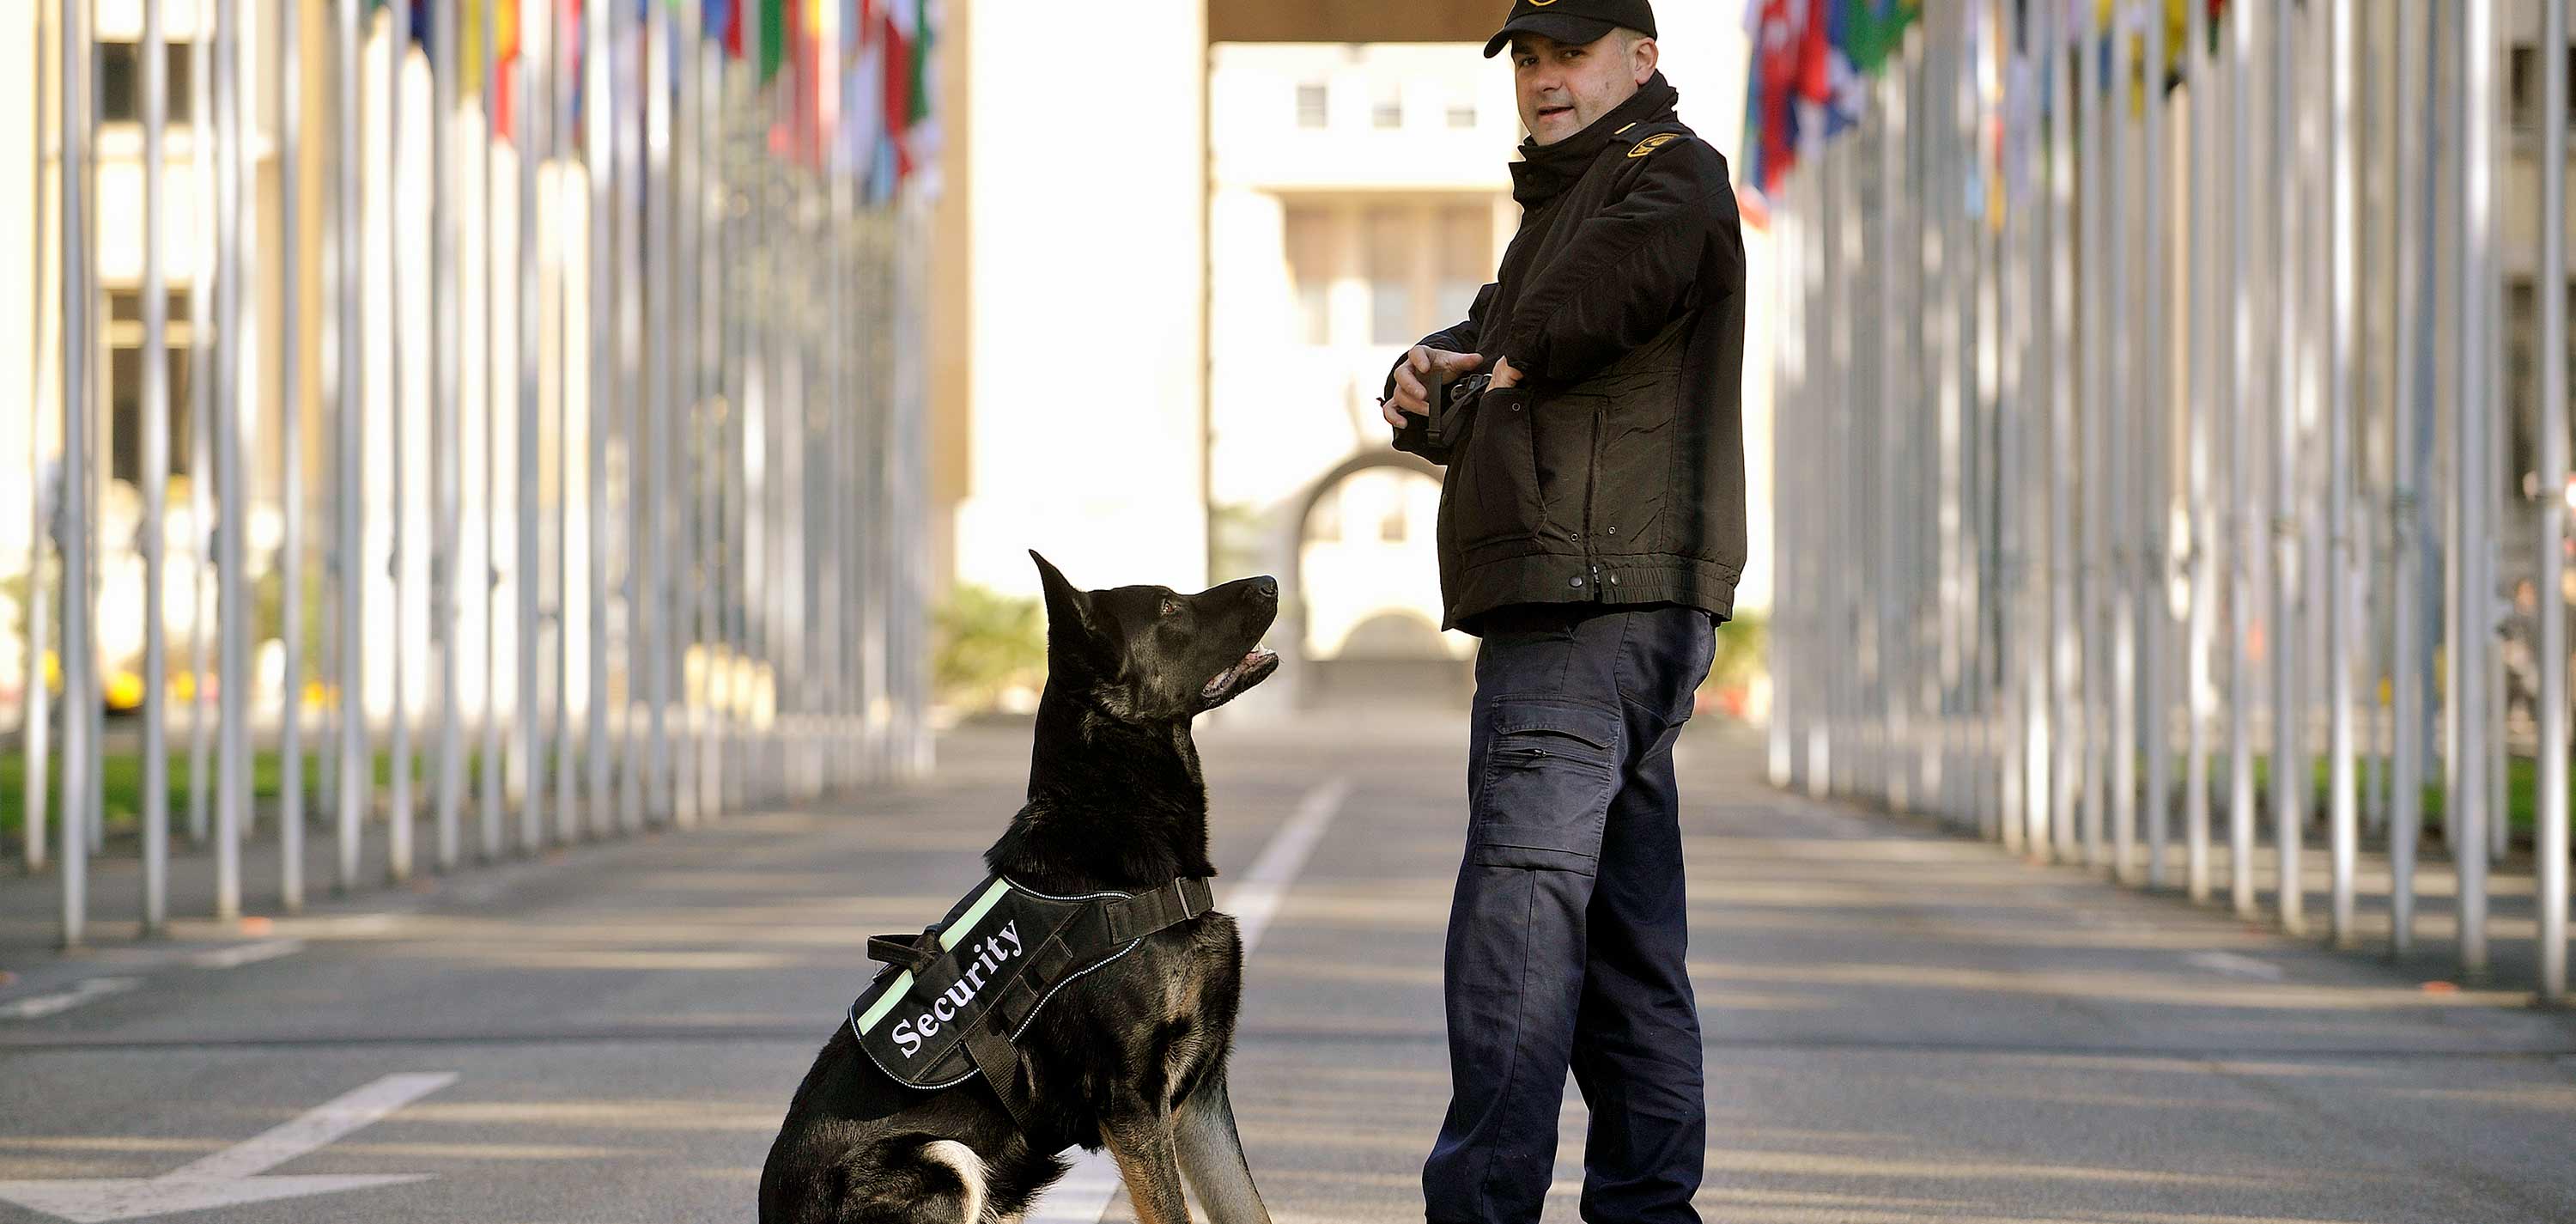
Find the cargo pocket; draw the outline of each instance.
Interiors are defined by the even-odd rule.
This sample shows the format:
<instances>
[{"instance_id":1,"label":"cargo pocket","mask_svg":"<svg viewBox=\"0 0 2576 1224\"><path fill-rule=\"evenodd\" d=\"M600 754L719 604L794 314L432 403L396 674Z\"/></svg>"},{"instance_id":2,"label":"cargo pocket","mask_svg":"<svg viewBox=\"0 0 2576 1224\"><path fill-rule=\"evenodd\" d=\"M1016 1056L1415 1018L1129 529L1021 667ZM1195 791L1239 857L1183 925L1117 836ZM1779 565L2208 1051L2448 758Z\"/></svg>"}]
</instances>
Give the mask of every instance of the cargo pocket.
<instances>
[{"instance_id":1,"label":"cargo pocket","mask_svg":"<svg viewBox=\"0 0 2576 1224\"><path fill-rule=\"evenodd\" d=\"M1572 871L1588 876L1595 872L1608 803L1614 790L1618 719L1608 712L1577 705L1506 700L1497 704L1470 839L1470 860L1478 865Z\"/></svg>"}]
</instances>

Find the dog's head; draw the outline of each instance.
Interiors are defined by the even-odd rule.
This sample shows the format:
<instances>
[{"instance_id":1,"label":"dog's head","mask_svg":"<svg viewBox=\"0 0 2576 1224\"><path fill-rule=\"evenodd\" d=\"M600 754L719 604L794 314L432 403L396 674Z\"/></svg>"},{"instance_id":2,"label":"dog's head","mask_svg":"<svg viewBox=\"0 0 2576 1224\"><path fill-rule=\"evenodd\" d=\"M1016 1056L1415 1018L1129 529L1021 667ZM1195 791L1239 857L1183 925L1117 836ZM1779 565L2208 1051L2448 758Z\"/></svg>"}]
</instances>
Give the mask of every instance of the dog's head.
<instances>
[{"instance_id":1,"label":"dog's head","mask_svg":"<svg viewBox=\"0 0 2576 1224\"><path fill-rule=\"evenodd\" d=\"M1193 595L1157 586L1129 586L1097 591L1079 590L1042 556L1032 551L1043 585L1048 618L1049 690L1080 698L1129 722L1178 722L1221 705L1266 679L1277 667L1278 657L1259 643L1278 611L1277 580L1266 576L1238 580Z\"/></svg>"}]
</instances>

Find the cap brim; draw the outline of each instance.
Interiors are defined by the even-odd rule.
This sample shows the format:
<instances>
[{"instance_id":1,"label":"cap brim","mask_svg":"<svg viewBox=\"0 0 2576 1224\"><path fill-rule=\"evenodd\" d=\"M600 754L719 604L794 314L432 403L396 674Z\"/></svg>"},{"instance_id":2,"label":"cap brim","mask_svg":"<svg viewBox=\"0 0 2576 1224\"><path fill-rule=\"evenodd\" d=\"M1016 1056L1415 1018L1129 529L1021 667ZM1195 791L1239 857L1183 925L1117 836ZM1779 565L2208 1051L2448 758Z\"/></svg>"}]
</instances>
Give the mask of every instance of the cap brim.
<instances>
[{"instance_id":1,"label":"cap brim","mask_svg":"<svg viewBox=\"0 0 2576 1224\"><path fill-rule=\"evenodd\" d=\"M1588 45L1611 33L1617 27L1610 21L1564 14L1534 13L1512 19L1490 39L1484 50L1484 57L1491 58L1507 46L1512 35L1524 32L1536 34L1570 45Z\"/></svg>"}]
</instances>

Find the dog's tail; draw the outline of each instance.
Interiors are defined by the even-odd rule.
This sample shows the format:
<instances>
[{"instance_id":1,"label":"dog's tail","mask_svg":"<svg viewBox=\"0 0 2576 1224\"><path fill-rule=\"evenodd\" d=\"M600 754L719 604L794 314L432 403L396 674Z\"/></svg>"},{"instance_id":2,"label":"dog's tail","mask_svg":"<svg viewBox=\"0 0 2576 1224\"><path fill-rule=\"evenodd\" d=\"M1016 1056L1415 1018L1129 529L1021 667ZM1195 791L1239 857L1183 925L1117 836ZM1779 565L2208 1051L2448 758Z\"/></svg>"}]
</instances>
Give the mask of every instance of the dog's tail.
<instances>
[{"instance_id":1,"label":"dog's tail","mask_svg":"<svg viewBox=\"0 0 2576 1224\"><path fill-rule=\"evenodd\" d=\"M987 1168L981 1157L965 1144L950 1140L937 1140L924 1144L919 1153L928 1162L944 1166L953 1171L962 1185L960 1224L986 1224L989 1197Z\"/></svg>"}]
</instances>

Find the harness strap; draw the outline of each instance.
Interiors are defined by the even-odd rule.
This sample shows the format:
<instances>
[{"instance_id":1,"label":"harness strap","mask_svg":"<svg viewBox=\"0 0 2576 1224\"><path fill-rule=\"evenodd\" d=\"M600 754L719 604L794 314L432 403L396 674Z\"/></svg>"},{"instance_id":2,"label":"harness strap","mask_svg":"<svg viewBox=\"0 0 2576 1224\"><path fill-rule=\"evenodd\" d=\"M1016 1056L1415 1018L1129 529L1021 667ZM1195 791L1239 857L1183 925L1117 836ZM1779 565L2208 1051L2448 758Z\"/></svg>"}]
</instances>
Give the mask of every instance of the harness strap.
<instances>
[{"instance_id":1,"label":"harness strap","mask_svg":"<svg viewBox=\"0 0 2576 1224\"><path fill-rule=\"evenodd\" d=\"M917 934L897 934L873 936L867 940L867 952L871 960L900 967L917 975L927 970L945 950L939 939L940 926L934 925Z\"/></svg>"},{"instance_id":2,"label":"harness strap","mask_svg":"<svg viewBox=\"0 0 2576 1224\"><path fill-rule=\"evenodd\" d=\"M970 1059L985 1082L991 1086L1007 1111L1024 1131L1028 1128L1033 1100L1033 1087L1020 1051L1006 1035L996 1030L997 1013L970 1028L963 1042Z\"/></svg>"},{"instance_id":3,"label":"harness strap","mask_svg":"<svg viewBox=\"0 0 2576 1224\"><path fill-rule=\"evenodd\" d=\"M1199 917L1212 909L1212 890L1206 877L1183 877L1151 891L1108 902L1102 907L1109 942L1113 947Z\"/></svg>"}]
</instances>

